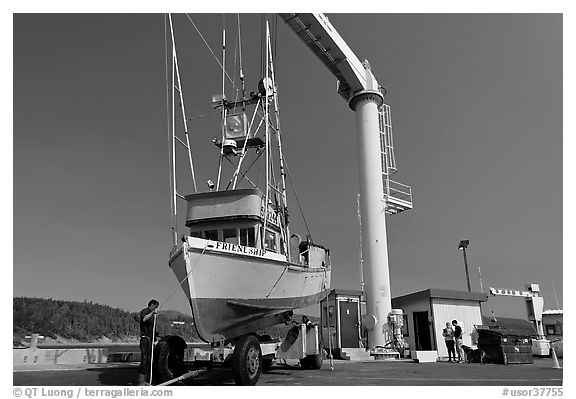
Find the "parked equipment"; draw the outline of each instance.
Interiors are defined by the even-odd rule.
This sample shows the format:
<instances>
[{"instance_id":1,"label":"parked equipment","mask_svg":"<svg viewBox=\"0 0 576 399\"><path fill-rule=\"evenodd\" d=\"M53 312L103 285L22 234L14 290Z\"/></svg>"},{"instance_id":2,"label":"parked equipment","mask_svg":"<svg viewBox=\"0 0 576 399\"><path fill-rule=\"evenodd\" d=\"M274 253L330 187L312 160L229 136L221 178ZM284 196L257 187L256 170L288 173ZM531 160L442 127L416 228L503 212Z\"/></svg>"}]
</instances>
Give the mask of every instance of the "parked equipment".
<instances>
[{"instance_id":1,"label":"parked equipment","mask_svg":"<svg viewBox=\"0 0 576 399\"><path fill-rule=\"evenodd\" d=\"M527 291L523 291L506 289L497 289L490 286L490 293L494 296L503 296L524 297L526 301L528 319L533 322L538 333L537 339L532 339L531 343L532 347L532 354L536 356L550 356L550 341L545 337L542 323L543 299L540 294L540 289L538 284L529 284L527 287Z\"/></svg>"}]
</instances>

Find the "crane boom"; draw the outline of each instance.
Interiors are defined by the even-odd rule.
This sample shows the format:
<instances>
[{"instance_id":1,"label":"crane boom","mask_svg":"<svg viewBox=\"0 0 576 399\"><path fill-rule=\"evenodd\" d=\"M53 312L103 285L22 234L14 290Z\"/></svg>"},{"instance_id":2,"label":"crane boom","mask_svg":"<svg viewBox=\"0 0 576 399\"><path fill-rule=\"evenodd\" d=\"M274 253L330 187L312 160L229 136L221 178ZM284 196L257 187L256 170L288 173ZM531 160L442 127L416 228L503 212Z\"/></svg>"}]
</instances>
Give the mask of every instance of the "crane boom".
<instances>
[{"instance_id":1,"label":"crane boom","mask_svg":"<svg viewBox=\"0 0 576 399\"><path fill-rule=\"evenodd\" d=\"M381 124L382 120L380 111L384 101L384 97L367 61L361 62L323 14L280 14L282 19L313 52L338 80L337 91L347 102L349 107L355 112L358 143L360 207L362 221L361 234L363 257L363 270L365 277L364 293L366 301L366 313L363 317L363 323L368 331L368 343L375 353L380 351L395 337L387 319L392 310L386 225L385 220L384 182L383 173Z\"/></svg>"},{"instance_id":2,"label":"crane boom","mask_svg":"<svg viewBox=\"0 0 576 399\"><path fill-rule=\"evenodd\" d=\"M515 290L505 289L499 289L491 287L490 287L489 291L491 295L496 296L505 296L528 297L536 297L540 296L538 292L526 291Z\"/></svg>"},{"instance_id":3,"label":"crane boom","mask_svg":"<svg viewBox=\"0 0 576 399\"><path fill-rule=\"evenodd\" d=\"M362 63L332 25L326 16L318 13L311 14L279 14L284 21L313 52L338 80L338 93L348 101L356 93L363 90L378 90L379 86L366 61Z\"/></svg>"}]
</instances>

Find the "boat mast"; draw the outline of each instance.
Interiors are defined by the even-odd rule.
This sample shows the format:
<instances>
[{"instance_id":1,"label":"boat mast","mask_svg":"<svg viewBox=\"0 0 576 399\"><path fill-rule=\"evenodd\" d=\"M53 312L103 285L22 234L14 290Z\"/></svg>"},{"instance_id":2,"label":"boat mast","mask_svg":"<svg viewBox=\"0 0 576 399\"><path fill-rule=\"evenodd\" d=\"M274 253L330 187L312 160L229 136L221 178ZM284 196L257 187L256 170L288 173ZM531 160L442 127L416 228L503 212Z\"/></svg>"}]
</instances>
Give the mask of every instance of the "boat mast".
<instances>
[{"instance_id":1,"label":"boat mast","mask_svg":"<svg viewBox=\"0 0 576 399\"><path fill-rule=\"evenodd\" d=\"M275 119L275 128L278 145L279 159L279 163L281 178L281 185L282 209L280 213L282 216L281 226L283 226L282 233L284 236L284 250L287 255L289 260L291 260L291 255L289 252L288 240L290 236L289 229L289 224L287 210L286 173L282 148L281 134L279 112L278 100L275 77L273 55L268 27L268 21L267 24L267 51L270 55L270 62L269 64L273 90L273 96Z\"/></svg>"},{"instance_id":2,"label":"boat mast","mask_svg":"<svg viewBox=\"0 0 576 399\"><path fill-rule=\"evenodd\" d=\"M265 152L266 150L265 159L266 169L265 173L266 177L266 181L264 211L264 216L263 231L261 239L262 239L262 248L265 248L266 233L269 205L268 207L269 199L269 188L270 184L269 175L270 142L269 137L269 102L267 88L269 80L269 58L268 45L266 44L265 63L265 76L263 84L263 89L265 97L264 110L265 136ZM268 21L266 21L266 43L268 42L269 38L269 30Z\"/></svg>"}]
</instances>

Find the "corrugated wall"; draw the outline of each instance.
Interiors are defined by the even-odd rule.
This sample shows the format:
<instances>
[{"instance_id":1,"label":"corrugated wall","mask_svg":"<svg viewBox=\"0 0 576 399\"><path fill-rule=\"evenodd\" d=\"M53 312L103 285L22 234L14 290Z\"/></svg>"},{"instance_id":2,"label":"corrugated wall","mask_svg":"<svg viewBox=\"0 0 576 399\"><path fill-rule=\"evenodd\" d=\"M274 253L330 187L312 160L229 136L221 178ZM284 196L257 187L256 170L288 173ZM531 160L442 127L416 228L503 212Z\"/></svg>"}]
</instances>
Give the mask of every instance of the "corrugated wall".
<instances>
[{"instance_id":1,"label":"corrugated wall","mask_svg":"<svg viewBox=\"0 0 576 399\"><path fill-rule=\"evenodd\" d=\"M432 298L434 323L435 334L437 343L438 352L440 357L447 357L448 355L442 331L447 321L458 320L458 324L464 329L463 339L463 345L472 346L471 334L475 325L482 325L482 320L480 303L476 301L469 301L458 299L454 299Z\"/></svg>"}]
</instances>

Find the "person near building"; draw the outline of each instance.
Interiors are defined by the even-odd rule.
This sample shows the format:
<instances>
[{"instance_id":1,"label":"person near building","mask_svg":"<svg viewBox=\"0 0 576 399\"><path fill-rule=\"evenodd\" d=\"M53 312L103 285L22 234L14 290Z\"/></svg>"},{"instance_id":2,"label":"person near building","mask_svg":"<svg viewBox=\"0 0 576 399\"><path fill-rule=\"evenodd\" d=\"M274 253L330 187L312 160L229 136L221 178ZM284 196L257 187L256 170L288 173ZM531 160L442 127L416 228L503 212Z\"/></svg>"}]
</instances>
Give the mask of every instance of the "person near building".
<instances>
[{"instance_id":1,"label":"person near building","mask_svg":"<svg viewBox=\"0 0 576 399\"><path fill-rule=\"evenodd\" d=\"M462 342L463 331L457 320L453 320L452 323L454 330L454 339L456 352L458 356L458 361L459 363L463 363L466 361L466 357L464 352L462 348L463 340Z\"/></svg>"},{"instance_id":2,"label":"person near building","mask_svg":"<svg viewBox=\"0 0 576 399\"><path fill-rule=\"evenodd\" d=\"M455 362L456 360L455 346L454 335L454 330L452 326L451 322L446 322L446 326L443 330L443 334L448 352L448 361L451 362Z\"/></svg>"},{"instance_id":3,"label":"person near building","mask_svg":"<svg viewBox=\"0 0 576 399\"><path fill-rule=\"evenodd\" d=\"M154 328L154 318L158 311L159 302L153 298L149 302L147 307L141 310L140 315L140 342L141 360L138 369L138 385L147 385L150 381L151 353L152 355Z\"/></svg>"}]
</instances>

